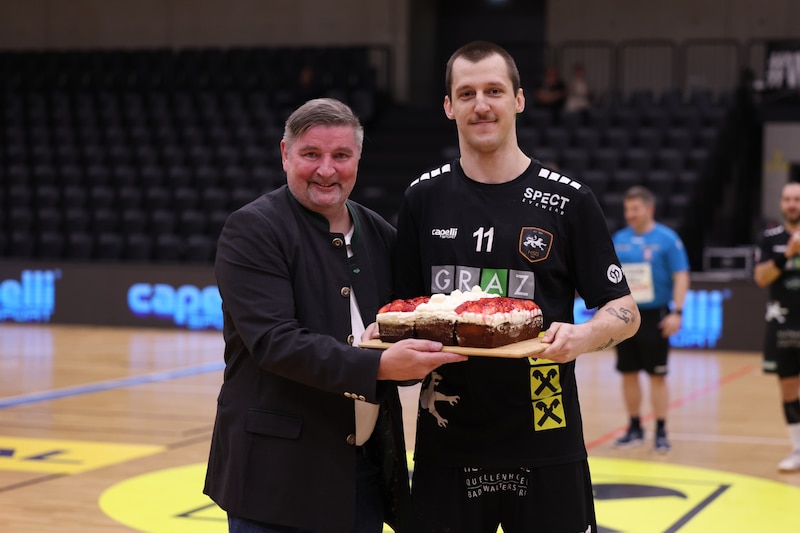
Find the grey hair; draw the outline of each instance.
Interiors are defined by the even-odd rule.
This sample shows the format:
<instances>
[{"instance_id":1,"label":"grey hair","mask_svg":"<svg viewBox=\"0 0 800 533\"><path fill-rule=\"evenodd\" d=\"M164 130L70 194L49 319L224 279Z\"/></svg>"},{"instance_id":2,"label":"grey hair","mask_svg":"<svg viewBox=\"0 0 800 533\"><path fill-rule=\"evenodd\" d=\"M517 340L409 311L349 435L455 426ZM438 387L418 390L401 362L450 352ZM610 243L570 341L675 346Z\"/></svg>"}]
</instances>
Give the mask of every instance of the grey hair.
<instances>
[{"instance_id":1,"label":"grey hair","mask_svg":"<svg viewBox=\"0 0 800 533\"><path fill-rule=\"evenodd\" d=\"M364 134L364 130L358 118L350 107L338 100L329 98L319 98L310 100L295 110L286 120L283 137L287 147L311 128L317 126L350 126L353 130L359 153L362 149Z\"/></svg>"}]
</instances>

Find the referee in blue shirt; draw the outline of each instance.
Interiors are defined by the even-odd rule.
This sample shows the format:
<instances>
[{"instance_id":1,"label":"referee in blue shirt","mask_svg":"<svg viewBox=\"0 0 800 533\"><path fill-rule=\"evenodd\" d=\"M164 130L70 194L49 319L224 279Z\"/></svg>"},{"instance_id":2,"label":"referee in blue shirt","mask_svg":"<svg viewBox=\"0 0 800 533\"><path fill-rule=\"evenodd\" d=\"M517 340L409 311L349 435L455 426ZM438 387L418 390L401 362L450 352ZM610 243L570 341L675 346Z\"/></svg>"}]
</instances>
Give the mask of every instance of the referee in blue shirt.
<instances>
[{"instance_id":1,"label":"referee in blue shirt","mask_svg":"<svg viewBox=\"0 0 800 533\"><path fill-rule=\"evenodd\" d=\"M641 424L642 391L639 376L641 370L649 375L652 408L656 421L654 448L656 452L666 453L671 449L666 430L666 418L668 407L668 393L666 381L669 337L680 329L684 300L690 285L688 258L681 240L674 230L655 221L655 196L649 189L635 185L624 194L624 214L627 226L613 235L613 241L633 296L639 307L641 315L641 326L635 335L617 346L617 370L621 371L624 401L630 420L627 432L615 441L618 447L641 445L644 441L644 431Z\"/></svg>"}]
</instances>

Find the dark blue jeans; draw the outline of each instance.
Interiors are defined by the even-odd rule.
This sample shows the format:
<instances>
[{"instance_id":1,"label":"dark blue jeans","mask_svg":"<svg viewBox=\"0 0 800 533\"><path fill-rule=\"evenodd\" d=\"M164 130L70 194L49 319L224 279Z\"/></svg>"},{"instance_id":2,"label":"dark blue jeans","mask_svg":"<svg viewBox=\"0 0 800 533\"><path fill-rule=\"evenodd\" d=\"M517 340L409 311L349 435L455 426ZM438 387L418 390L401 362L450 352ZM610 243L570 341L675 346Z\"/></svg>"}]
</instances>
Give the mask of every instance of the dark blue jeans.
<instances>
[{"instance_id":1,"label":"dark blue jeans","mask_svg":"<svg viewBox=\"0 0 800 533\"><path fill-rule=\"evenodd\" d=\"M379 482L380 470L360 452L357 461L356 484L356 498L355 521L351 533L381 533L383 529L383 507L380 492ZM309 530L257 522L228 514L229 533L316 533Z\"/></svg>"}]
</instances>

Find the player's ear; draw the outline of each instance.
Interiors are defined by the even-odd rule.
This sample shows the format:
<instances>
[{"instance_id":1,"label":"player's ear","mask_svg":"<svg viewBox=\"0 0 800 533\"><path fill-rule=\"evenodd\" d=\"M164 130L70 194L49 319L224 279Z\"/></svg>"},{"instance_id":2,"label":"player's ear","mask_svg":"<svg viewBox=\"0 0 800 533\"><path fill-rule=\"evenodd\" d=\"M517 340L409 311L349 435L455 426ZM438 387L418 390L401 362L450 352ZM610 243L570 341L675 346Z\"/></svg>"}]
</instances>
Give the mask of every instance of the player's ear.
<instances>
[{"instance_id":1,"label":"player's ear","mask_svg":"<svg viewBox=\"0 0 800 533\"><path fill-rule=\"evenodd\" d=\"M445 95L443 105L445 113L448 119L453 120L454 120L454 116L452 108L452 103L449 97L450 96Z\"/></svg>"}]
</instances>

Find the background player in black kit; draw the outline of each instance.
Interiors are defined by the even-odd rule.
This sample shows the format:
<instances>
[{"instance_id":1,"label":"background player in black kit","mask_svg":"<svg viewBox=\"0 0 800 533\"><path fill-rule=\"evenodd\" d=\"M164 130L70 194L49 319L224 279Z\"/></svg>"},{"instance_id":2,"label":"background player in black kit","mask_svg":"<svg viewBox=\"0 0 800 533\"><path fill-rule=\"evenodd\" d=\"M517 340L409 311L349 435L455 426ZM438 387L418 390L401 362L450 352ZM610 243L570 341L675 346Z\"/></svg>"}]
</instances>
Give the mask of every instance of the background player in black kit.
<instances>
[{"instance_id":1,"label":"background player in black kit","mask_svg":"<svg viewBox=\"0 0 800 533\"><path fill-rule=\"evenodd\" d=\"M609 348L636 333L640 316L624 278L602 212L591 191L581 183L542 166L519 149L514 121L525 105L517 67L507 51L491 43L473 42L456 51L447 63L444 111L458 129L460 158L422 175L407 190L399 213L395 273L399 298L469 289L474 285L504 296L532 299L541 306L547 330L542 340L551 344L538 359L500 359L476 356L461 364L440 367L423 381L418 421L412 494L413 532L495 532L500 523L506 533L597 531L592 492L574 372L575 358L584 353ZM573 303L576 291L600 311L586 324L573 325Z\"/></svg>"},{"instance_id":2,"label":"background player in black kit","mask_svg":"<svg viewBox=\"0 0 800 533\"><path fill-rule=\"evenodd\" d=\"M800 471L800 183L791 182L784 185L780 200L780 207L784 220L783 224L765 231L759 250L759 261L754 270L754 281L761 287L770 286L766 313L767 327L764 354L764 371L778 375L785 417L793 449L791 453L779 463L778 469L782 471Z\"/></svg>"}]
</instances>

